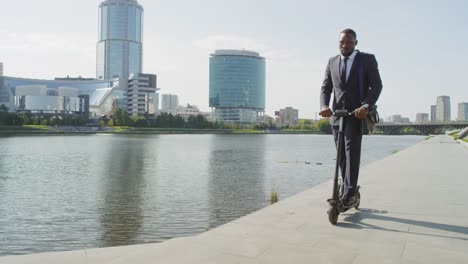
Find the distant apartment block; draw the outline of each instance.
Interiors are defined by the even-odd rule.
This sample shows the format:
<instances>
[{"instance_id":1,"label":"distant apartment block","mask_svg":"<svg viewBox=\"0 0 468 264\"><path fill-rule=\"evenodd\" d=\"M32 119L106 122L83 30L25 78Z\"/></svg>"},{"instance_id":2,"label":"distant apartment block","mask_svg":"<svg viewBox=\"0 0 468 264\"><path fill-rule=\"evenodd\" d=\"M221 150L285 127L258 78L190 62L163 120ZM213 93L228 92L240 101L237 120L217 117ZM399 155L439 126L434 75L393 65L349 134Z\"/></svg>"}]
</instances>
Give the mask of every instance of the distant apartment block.
<instances>
[{"instance_id":1,"label":"distant apartment block","mask_svg":"<svg viewBox=\"0 0 468 264\"><path fill-rule=\"evenodd\" d=\"M176 115L178 115L182 117L186 120L191 116L196 116L200 114L200 112L199 108L195 105L192 105L188 104L185 106L178 106L176 110Z\"/></svg>"},{"instance_id":2,"label":"distant apartment block","mask_svg":"<svg viewBox=\"0 0 468 264\"><path fill-rule=\"evenodd\" d=\"M431 110L430 114L431 112L430 121L432 122L436 122L436 114L437 110L435 109L437 109L436 105L431 105Z\"/></svg>"},{"instance_id":3,"label":"distant apartment block","mask_svg":"<svg viewBox=\"0 0 468 264\"><path fill-rule=\"evenodd\" d=\"M177 95L167 94L162 94L161 97L161 112L167 113L169 114L176 115L177 109L177 108L179 105L179 100Z\"/></svg>"},{"instance_id":4,"label":"distant apartment block","mask_svg":"<svg viewBox=\"0 0 468 264\"><path fill-rule=\"evenodd\" d=\"M0 62L0 76L3 76L3 64L4 63Z\"/></svg>"},{"instance_id":5,"label":"distant apartment block","mask_svg":"<svg viewBox=\"0 0 468 264\"><path fill-rule=\"evenodd\" d=\"M262 115L264 116L259 117L257 121L258 124L264 124L269 126L273 125L275 120L274 118L267 115Z\"/></svg>"},{"instance_id":6,"label":"distant apartment block","mask_svg":"<svg viewBox=\"0 0 468 264\"><path fill-rule=\"evenodd\" d=\"M460 121L468 121L468 103L464 102L458 104L458 116L457 120Z\"/></svg>"},{"instance_id":7,"label":"distant apartment block","mask_svg":"<svg viewBox=\"0 0 468 264\"><path fill-rule=\"evenodd\" d=\"M392 123L402 123L402 116L398 114L394 114L396 115L392 115L389 119L389 122Z\"/></svg>"},{"instance_id":8,"label":"distant apartment block","mask_svg":"<svg viewBox=\"0 0 468 264\"><path fill-rule=\"evenodd\" d=\"M450 97L448 96L439 96L438 98L437 96L436 111L436 121L439 122L449 122L451 119L450 110Z\"/></svg>"},{"instance_id":9,"label":"distant apartment block","mask_svg":"<svg viewBox=\"0 0 468 264\"><path fill-rule=\"evenodd\" d=\"M425 113L417 113L416 118L416 123L425 123L429 122L429 114Z\"/></svg>"},{"instance_id":10,"label":"distant apartment block","mask_svg":"<svg viewBox=\"0 0 468 264\"><path fill-rule=\"evenodd\" d=\"M411 123L409 118L405 117L403 117L399 114L396 114L391 116L387 119L389 123L402 124L407 124Z\"/></svg>"},{"instance_id":11,"label":"distant apartment block","mask_svg":"<svg viewBox=\"0 0 468 264\"><path fill-rule=\"evenodd\" d=\"M298 109L294 109L291 107L287 107L284 109L280 109L280 111L275 112L276 118L276 123L277 127L290 126L297 126L298 124Z\"/></svg>"},{"instance_id":12,"label":"distant apartment block","mask_svg":"<svg viewBox=\"0 0 468 264\"><path fill-rule=\"evenodd\" d=\"M148 114L154 114L155 111L154 106L154 100L156 96L157 87L156 80L156 75L150 74L137 73L135 74L131 74L128 81L127 100L127 108L129 116L134 116Z\"/></svg>"},{"instance_id":13,"label":"distant apartment block","mask_svg":"<svg viewBox=\"0 0 468 264\"><path fill-rule=\"evenodd\" d=\"M207 120L208 121L212 122L213 120L212 116L212 112L211 111L209 112L200 112L200 114L204 116Z\"/></svg>"}]
</instances>

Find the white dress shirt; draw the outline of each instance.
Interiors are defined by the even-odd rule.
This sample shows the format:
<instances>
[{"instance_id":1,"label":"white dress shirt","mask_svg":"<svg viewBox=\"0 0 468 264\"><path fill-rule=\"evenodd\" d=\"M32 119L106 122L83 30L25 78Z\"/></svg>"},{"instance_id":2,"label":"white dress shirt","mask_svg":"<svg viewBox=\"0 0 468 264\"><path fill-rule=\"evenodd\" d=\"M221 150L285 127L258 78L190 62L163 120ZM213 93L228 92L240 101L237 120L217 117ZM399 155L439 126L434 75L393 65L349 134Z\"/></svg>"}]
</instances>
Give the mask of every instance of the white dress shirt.
<instances>
[{"instance_id":1,"label":"white dress shirt","mask_svg":"<svg viewBox=\"0 0 468 264\"><path fill-rule=\"evenodd\" d=\"M346 81L347 81L355 58L357 53L358 53L358 50L354 50L354 52L348 57L347 66L346 77ZM342 55L341 54L340 69L340 74L342 73L344 65L344 58L346 58Z\"/></svg>"},{"instance_id":2,"label":"white dress shirt","mask_svg":"<svg viewBox=\"0 0 468 264\"><path fill-rule=\"evenodd\" d=\"M348 58L346 72L346 81L348 81L349 75L355 58L358 52L358 50L354 50L354 51ZM344 65L344 58L346 58L342 55L341 54L340 69L340 73L342 73ZM366 102L361 102L362 106L366 108L370 107L369 106Z\"/></svg>"}]
</instances>

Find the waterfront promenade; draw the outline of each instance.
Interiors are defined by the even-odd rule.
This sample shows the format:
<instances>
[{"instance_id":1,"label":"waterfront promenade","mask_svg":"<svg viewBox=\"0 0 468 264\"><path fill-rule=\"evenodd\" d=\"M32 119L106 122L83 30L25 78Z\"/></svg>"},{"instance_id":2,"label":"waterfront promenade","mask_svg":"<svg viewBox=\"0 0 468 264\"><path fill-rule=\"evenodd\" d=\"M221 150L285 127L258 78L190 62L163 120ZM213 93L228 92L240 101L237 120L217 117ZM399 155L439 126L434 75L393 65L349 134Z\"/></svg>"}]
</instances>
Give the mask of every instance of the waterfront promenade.
<instances>
[{"instance_id":1,"label":"waterfront promenade","mask_svg":"<svg viewBox=\"0 0 468 264\"><path fill-rule=\"evenodd\" d=\"M360 183L362 187L361 211L351 210L341 215L336 226L330 225L326 213L328 205L325 200L330 196L332 185L330 181L232 222L196 236L172 239L163 243L41 254L21 256L0 257L0 264L33 263L84 263L88 264L107 263L246 263L345 263L354 264L377 263L468 263L468 196L466 180L468 173L468 148L447 136L437 136L362 168Z\"/></svg>"}]
</instances>

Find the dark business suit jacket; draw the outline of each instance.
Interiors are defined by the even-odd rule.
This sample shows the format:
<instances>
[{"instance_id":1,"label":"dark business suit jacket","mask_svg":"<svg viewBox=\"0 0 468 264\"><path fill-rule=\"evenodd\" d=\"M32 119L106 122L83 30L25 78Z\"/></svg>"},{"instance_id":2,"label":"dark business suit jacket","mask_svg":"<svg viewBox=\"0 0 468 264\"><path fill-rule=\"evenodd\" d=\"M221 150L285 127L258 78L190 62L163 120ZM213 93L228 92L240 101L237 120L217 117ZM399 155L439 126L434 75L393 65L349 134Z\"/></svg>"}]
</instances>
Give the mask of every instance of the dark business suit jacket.
<instances>
[{"instance_id":1,"label":"dark business suit jacket","mask_svg":"<svg viewBox=\"0 0 468 264\"><path fill-rule=\"evenodd\" d=\"M376 59L374 55L358 51L351 68L347 82L343 83L340 74L340 55L330 58L330 59L326 68L326 74L321 89L321 95L320 97L321 107L325 106L329 106L332 91L334 94L332 109L346 109L349 111L353 111L365 103L371 106L375 105L378 99L382 89L382 82L380 76ZM363 94L361 97L360 86L363 87Z\"/></svg>"}]
</instances>

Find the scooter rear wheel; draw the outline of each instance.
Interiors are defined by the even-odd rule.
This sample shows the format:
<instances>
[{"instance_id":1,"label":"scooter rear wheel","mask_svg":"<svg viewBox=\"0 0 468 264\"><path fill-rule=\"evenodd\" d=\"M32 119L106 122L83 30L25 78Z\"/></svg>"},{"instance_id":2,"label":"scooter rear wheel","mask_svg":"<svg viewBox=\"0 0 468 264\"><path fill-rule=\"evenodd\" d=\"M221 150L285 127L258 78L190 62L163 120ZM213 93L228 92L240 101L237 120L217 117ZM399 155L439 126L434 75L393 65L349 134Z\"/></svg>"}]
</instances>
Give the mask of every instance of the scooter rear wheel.
<instances>
[{"instance_id":1,"label":"scooter rear wheel","mask_svg":"<svg viewBox=\"0 0 468 264\"><path fill-rule=\"evenodd\" d=\"M339 211L338 213L338 208L335 207L330 205L327 212L328 214L329 221L332 225L336 225L338 219Z\"/></svg>"},{"instance_id":2,"label":"scooter rear wheel","mask_svg":"<svg viewBox=\"0 0 468 264\"><path fill-rule=\"evenodd\" d=\"M360 205L360 201L361 197L359 189L356 194L356 203L354 207L357 211L358 210Z\"/></svg>"}]
</instances>

